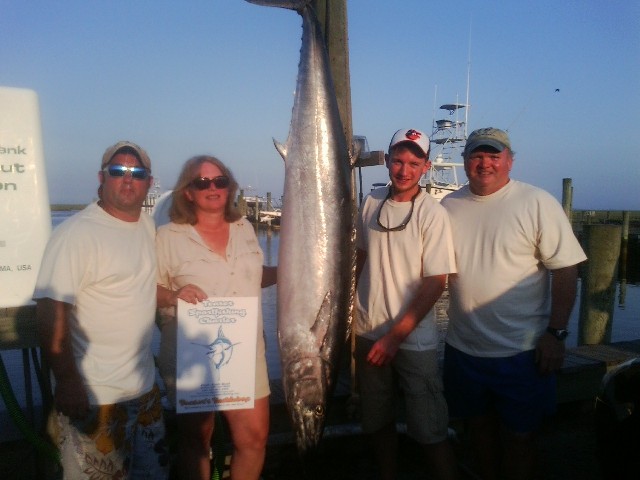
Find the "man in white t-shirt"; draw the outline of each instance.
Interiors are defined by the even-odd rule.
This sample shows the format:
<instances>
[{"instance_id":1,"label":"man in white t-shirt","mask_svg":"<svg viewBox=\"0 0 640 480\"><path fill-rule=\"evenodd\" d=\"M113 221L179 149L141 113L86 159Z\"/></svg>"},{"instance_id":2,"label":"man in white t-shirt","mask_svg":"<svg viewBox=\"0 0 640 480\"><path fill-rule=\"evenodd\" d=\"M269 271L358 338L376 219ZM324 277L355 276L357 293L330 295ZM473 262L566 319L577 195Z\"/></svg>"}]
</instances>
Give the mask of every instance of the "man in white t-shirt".
<instances>
[{"instance_id":1,"label":"man in white t-shirt","mask_svg":"<svg viewBox=\"0 0 640 480\"><path fill-rule=\"evenodd\" d=\"M156 263L154 243L155 232L153 219L140 211L152 181L150 160L145 150L130 142L120 142L105 150L99 173L99 200L59 225L52 234L45 251L34 294L37 305L38 328L42 350L55 376L54 400L59 434L57 438L65 479L93 478L99 473L110 478L160 479L168 477L168 461L159 391L155 383L155 370L151 344L156 308Z\"/></svg>"},{"instance_id":2,"label":"man in white t-shirt","mask_svg":"<svg viewBox=\"0 0 640 480\"><path fill-rule=\"evenodd\" d=\"M465 170L470 184L444 197L442 204L450 215L458 273L450 277L449 325L446 340L444 374L445 390L451 416L466 419L470 441L477 458L477 469L483 479L504 478L523 479L535 477L534 434L543 418L555 410L555 371L562 366L567 326L576 296L577 265L586 258L559 203L548 192L509 178L514 156L507 132L493 128L483 128L470 133L463 153Z\"/></svg>"},{"instance_id":3,"label":"man in white t-shirt","mask_svg":"<svg viewBox=\"0 0 640 480\"><path fill-rule=\"evenodd\" d=\"M370 436L383 480L396 478L397 441L394 410L397 378L404 393L408 434L423 446L426 461L434 470L436 479L456 478L455 460L447 437L449 419L437 359L438 338L433 307L445 287L447 275L456 271L449 221L445 210L419 186L420 177L429 169L429 137L414 128L396 131L390 143L387 165L391 182L390 186L372 191L363 201L357 223L357 257L356 346L355 350L356 372L361 401L363 430Z\"/></svg>"}]
</instances>

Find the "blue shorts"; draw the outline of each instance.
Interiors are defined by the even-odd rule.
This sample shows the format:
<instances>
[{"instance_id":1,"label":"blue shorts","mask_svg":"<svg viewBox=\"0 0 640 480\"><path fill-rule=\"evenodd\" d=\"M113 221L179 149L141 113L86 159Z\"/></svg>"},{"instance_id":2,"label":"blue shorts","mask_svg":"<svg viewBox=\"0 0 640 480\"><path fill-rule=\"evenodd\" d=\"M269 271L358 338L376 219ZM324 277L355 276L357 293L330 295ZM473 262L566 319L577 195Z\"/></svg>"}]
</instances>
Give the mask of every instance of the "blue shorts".
<instances>
[{"instance_id":1,"label":"blue shorts","mask_svg":"<svg viewBox=\"0 0 640 480\"><path fill-rule=\"evenodd\" d=\"M542 375L538 373L535 361L535 349L512 356L495 358L471 356L458 350L446 343L444 363L444 388L451 418L466 418L480 416L494 412L498 415L505 427L514 432L525 433L535 431L545 416L553 414L556 408L556 378L554 374Z\"/></svg>"}]
</instances>

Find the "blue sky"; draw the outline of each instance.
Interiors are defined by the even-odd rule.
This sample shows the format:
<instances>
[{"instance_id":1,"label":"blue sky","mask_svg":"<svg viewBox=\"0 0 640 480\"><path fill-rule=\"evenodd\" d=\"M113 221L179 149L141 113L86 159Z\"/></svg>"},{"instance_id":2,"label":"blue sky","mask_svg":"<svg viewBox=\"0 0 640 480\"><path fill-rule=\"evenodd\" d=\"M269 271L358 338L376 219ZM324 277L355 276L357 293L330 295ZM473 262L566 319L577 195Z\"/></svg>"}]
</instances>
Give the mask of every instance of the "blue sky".
<instances>
[{"instance_id":1,"label":"blue sky","mask_svg":"<svg viewBox=\"0 0 640 480\"><path fill-rule=\"evenodd\" d=\"M249 193L281 195L284 170L282 161L272 145L272 136L284 142L288 133L299 54L301 21L295 12L252 5L241 0L175 1L40 1L0 0L0 85L33 89L39 96L49 191L52 203L90 202L95 196L99 160L106 147L121 139L131 139L148 150L162 188L171 188L184 161L195 154L214 154L226 162ZM575 209L640 209L640 165L636 158L640 149L640 3L636 1L475 1L433 2L421 0L348 0L350 61L354 134L367 136L371 150L385 150L395 129L410 127L431 131L437 85L437 105L465 99L468 62L471 58L469 129L492 126L509 130L517 158L511 176L544 188L560 199L563 177L573 178ZM388 177L384 166L363 169L364 190Z\"/></svg>"}]
</instances>

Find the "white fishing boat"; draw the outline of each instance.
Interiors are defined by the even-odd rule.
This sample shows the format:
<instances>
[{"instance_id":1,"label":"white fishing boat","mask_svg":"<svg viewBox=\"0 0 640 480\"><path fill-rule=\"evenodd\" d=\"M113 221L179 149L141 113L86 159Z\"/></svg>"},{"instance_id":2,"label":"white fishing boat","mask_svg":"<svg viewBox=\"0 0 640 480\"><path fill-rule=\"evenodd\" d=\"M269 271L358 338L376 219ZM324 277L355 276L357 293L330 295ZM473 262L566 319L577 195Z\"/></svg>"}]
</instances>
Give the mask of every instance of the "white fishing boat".
<instances>
[{"instance_id":1,"label":"white fishing boat","mask_svg":"<svg viewBox=\"0 0 640 480\"><path fill-rule=\"evenodd\" d=\"M440 201L448 194L461 188L467 183L462 155L467 139L467 125L469 105L467 99L467 103L453 103L440 105L439 109L448 112L437 119L435 113L430 137L431 147L430 157L431 161L431 167L421 178L419 182L420 187L425 189L431 196ZM390 185L390 181L383 183L373 183L372 189Z\"/></svg>"},{"instance_id":2,"label":"white fishing boat","mask_svg":"<svg viewBox=\"0 0 640 480\"><path fill-rule=\"evenodd\" d=\"M273 225L279 225L280 223L281 213L280 209L276 209L269 211L259 211L259 219L261 223L264 223L270 226Z\"/></svg>"},{"instance_id":3,"label":"white fishing boat","mask_svg":"<svg viewBox=\"0 0 640 480\"><path fill-rule=\"evenodd\" d=\"M144 211L151 214L153 211L157 201L162 196L160 184L155 178L152 186L149 190L145 199L143 206Z\"/></svg>"},{"instance_id":4,"label":"white fishing boat","mask_svg":"<svg viewBox=\"0 0 640 480\"><path fill-rule=\"evenodd\" d=\"M421 178L419 182L420 187L425 189L431 196L440 201L448 194L459 189L467 183L462 156L467 137L467 104L454 103L441 105L440 109L448 112L445 118L434 120L430 138L431 144L431 167ZM390 185L390 181L383 183L373 183L372 189ZM464 119L460 117L464 108Z\"/></svg>"},{"instance_id":5,"label":"white fishing boat","mask_svg":"<svg viewBox=\"0 0 640 480\"><path fill-rule=\"evenodd\" d=\"M459 189L467 183L463 168L462 155L467 138L468 103L456 103L440 105L440 110L446 111L447 115L443 118L436 120L434 115L431 137L431 166L429 170L420 180L420 184L428 193L439 201L448 194Z\"/></svg>"}]
</instances>

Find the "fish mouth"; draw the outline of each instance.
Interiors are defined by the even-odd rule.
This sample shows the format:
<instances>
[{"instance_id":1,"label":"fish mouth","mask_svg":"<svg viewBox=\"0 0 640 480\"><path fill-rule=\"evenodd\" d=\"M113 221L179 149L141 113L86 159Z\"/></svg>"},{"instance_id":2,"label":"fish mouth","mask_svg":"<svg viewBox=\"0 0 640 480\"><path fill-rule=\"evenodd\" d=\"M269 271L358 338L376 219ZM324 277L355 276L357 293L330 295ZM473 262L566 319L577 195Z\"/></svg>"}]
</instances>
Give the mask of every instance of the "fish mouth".
<instances>
[{"instance_id":1,"label":"fish mouth","mask_svg":"<svg viewBox=\"0 0 640 480\"><path fill-rule=\"evenodd\" d=\"M326 394L328 386L324 362L319 357L307 357L291 363L287 369L290 374L289 379L285 386L292 423L296 438L296 443L300 452L304 452L316 448L321 438L324 426L326 414Z\"/></svg>"},{"instance_id":2,"label":"fish mouth","mask_svg":"<svg viewBox=\"0 0 640 480\"><path fill-rule=\"evenodd\" d=\"M313 391L309 390L310 385L304 386L300 389L306 391L307 395L293 398L292 407L292 417L294 421L294 426L296 438L296 443L300 452L303 452L317 448L320 441L324 427L326 410L325 405L324 394L317 391L316 388L318 383L316 379L310 379L307 383L315 383L316 385L312 387Z\"/></svg>"}]
</instances>

